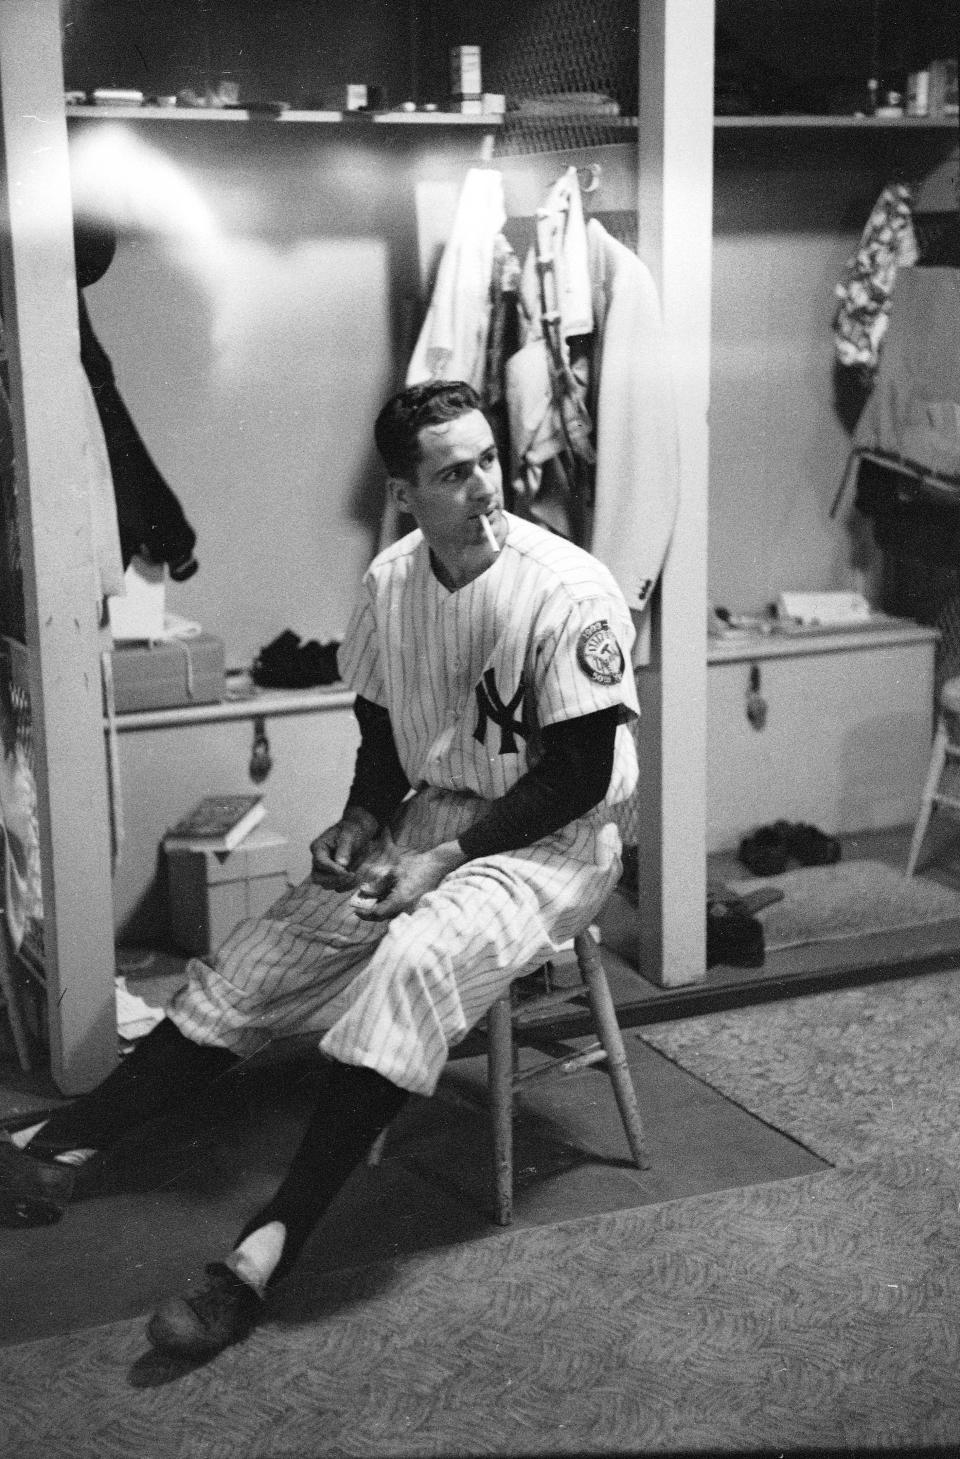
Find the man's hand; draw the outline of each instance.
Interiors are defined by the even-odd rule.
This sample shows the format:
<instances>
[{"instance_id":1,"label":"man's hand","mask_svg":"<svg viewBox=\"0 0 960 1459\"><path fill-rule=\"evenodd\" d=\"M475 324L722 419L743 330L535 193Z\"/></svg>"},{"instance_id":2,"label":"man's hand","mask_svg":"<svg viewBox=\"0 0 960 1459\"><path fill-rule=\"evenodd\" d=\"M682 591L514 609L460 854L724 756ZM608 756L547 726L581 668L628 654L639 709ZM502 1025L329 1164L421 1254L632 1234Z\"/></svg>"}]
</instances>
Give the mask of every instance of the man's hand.
<instances>
[{"instance_id":1,"label":"man's hand","mask_svg":"<svg viewBox=\"0 0 960 1459\"><path fill-rule=\"evenodd\" d=\"M359 905L355 899L354 907L359 920L386 921L404 912L412 911L422 896L436 887L446 875L467 860L456 841L450 841L426 852L398 852L387 876L378 871L368 879L364 874L360 876ZM368 901L363 893L368 893L374 900Z\"/></svg>"},{"instance_id":2,"label":"man's hand","mask_svg":"<svg viewBox=\"0 0 960 1459\"><path fill-rule=\"evenodd\" d=\"M358 807L347 806L340 820L320 834L310 845L312 860L311 880L327 890L344 891L357 887L360 878L358 873L379 832L379 826L372 814Z\"/></svg>"}]
</instances>

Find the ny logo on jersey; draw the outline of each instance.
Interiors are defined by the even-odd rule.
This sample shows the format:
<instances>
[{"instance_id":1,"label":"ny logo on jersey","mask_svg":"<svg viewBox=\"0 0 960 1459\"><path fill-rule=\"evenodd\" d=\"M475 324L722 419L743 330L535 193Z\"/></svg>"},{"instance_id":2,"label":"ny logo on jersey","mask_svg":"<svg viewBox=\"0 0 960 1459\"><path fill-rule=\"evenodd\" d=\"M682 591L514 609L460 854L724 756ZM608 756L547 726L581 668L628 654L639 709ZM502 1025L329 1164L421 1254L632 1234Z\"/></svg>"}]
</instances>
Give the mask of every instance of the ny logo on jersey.
<instances>
[{"instance_id":1,"label":"ny logo on jersey","mask_svg":"<svg viewBox=\"0 0 960 1459\"><path fill-rule=\"evenodd\" d=\"M488 720L492 720L501 730L499 754L518 754L515 734L528 739L529 731L522 707L520 721L514 718L515 711L522 706L525 690L525 683L522 673L516 692L508 702L503 701L496 686L494 672L491 668L484 672L482 681L475 686L478 714L474 737L480 743L485 742Z\"/></svg>"}]
</instances>

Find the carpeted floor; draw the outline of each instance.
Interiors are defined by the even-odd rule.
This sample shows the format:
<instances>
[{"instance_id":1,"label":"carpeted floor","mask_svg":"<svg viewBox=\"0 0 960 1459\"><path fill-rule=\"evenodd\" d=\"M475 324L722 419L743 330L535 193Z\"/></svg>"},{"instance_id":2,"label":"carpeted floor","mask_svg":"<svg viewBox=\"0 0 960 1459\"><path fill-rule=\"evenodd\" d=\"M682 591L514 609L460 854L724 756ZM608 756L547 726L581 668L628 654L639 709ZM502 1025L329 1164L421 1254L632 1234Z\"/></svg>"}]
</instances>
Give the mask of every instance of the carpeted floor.
<instances>
[{"instance_id":1,"label":"carpeted floor","mask_svg":"<svg viewBox=\"0 0 960 1459\"><path fill-rule=\"evenodd\" d=\"M895 1151L929 1150L960 1167L960 972L946 972L729 1011L647 1028L637 1036L771 1125L789 1133L822 1158L841 1165Z\"/></svg>"},{"instance_id":2,"label":"carpeted floor","mask_svg":"<svg viewBox=\"0 0 960 1459\"><path fill-rule=\"evenodd\" d=\"M0 1349L0 1459L308 1459L325 1454L366 1456L599 1453L960 1454L960 972L925 975L643 1027L627 1043L647 1058L666 1056L692 1085L717 1091L839 1168L523 1228L432 1250L411 1249L365 1267L331 1270L320 1243L307 1249L292 1280L273 1297L266 1321L246 1343L197 1368L172 1367L148 1352L141 1316Z\"/></svg>"},{"instance_id":3,"label":"carpeted floor","mask_svg":"<svg viewBox=\"0 0 960 1459\"><path fill-rule=\"evenodd\" d=\"M145 1355L141 1321L127 1321L0 1352L8 1459L155 1459L302 1459L323 1454L386 1455L827 1451L960 1445L960 1328L960 1224L957 1175L924 1155L903 1155L858 1167L508 1234L494 1240L305 1281L246 1343L188 1372Z\"/></svg>"},{"instance_id":4,"label":"carpeted floor","mask_svg":"<svg viewBox=\"0 0 960 1459\"><path fill-rule=\"evenodd\" d=\"M794 869L777 876L739 880L732 887L742 895L761 888L782 890L784 899L758 913L764 928L765 944L769 951L842 939L851 939L874 933L960 919L960 893L920 875L907 879L901 870L875 859L852 860L825 866Z\"/></svg>"},{"instance_id":5,"label":"carpeted floor","mask_svg":"<svg viewBox=\"0 0 960 1459\"><path fill-rule=\"evenodd\" d=\"M229 1246L247 1216L267 1200L281 1178L313 1107L312 1061L307 1059L242 1071L240 1080L194 1107L191 1124L154 1127L81 1176L83 1196L55 1226L0 1232L0 1347L143 1315ZM805 1174L823 1169L823 1163L638 1041L627 1039L628 1059L643 1114L652 1168L641 1173L630 1163L609 1080L595 1069L527 1087L517 1103L515 1134L515 1226L540 1225ZM486 1063L481 1057L452 1063L433 1098L412 1101L391 1129L381 1164L357 1170L311 1238L311 1271L332 1271L443 1247L497 1238L498 1229L489 1218L491 1169L488 1116L480 1100L486 1087ZM520 1069L533 1068L541 1055L524 1049Z\"/></svg>"}]
</instances>

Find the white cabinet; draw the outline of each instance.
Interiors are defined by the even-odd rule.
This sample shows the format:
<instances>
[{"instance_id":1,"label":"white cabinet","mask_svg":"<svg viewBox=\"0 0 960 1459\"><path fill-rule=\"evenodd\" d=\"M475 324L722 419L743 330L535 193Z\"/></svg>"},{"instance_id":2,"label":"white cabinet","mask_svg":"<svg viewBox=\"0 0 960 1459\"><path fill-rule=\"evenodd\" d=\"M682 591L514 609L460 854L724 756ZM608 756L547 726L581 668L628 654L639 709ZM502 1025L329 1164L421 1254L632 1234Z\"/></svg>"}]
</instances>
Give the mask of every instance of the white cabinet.
<instances>
[{"instance_id":1,"label":"white cabinet","mask_svg":"<svg viewBox=\"0 0 960 1459\"><path fill-rule=\"evenodd\" d=\"M813 823L830 834L909 824L916 816L930 752L934 703L934 656L937 634L932 630L905 624L796 638L772 637L712 642L708 657L707 851L733 848L756 827L780 819ZM763 726L756 728L746 712L753 685L767 708Z\"/></svg>"},{"instance_id":2,"label":"white cabinet","mask_svg":"<svg viewBox=\"0 0 960 1459\"><path fill-rule=\"evenodd\" d=\"M293 879L300 880L310 872L309 842L340 816L352 778L358 737L351 693L319 690L269 693L252 702L122 716L118 720L119 787L124 807L125 836L114 878L114 922L119 940L143 945L166 940L168 924L164 865L159 847L165 830L206 793L261 790L269 812L263 828L282 833L288 839L288 868ZM263 718L272 765L266 780L256 786L248 778L256 716Z\"/></svg>"}]
</instances>

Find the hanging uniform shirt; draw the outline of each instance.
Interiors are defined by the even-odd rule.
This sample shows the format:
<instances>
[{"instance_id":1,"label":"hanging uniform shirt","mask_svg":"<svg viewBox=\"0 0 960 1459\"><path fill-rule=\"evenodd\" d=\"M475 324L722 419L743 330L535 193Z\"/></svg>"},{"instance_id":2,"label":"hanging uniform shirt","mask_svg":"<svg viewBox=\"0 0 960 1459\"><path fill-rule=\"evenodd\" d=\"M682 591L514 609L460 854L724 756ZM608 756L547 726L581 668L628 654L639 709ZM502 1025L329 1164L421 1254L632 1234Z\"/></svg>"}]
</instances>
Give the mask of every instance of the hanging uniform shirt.
<instances>
[{"instance_id":1,"label":"hanging uniform shirt","mask_svg":"<svg viewBox=\"0 0 960 1459\"><path fill-rule=\"evenodd\" d=\"M544 962L594 918L617 884L621 867L614 805L630 795L638 776L630 725L639 711L629 659L633 631L628 610L609 572L577 547L509 514L507 539L489 568L454 594L438 583L419 530L374 559L341 649L341 675L358 693L389 710L399 757L414 791L401 808L391 833L400 850L426 851L464 834L536 759L542 727L614 705L622 711L607 799L584 816L524 848L476 857L447 875L409 911L385 923L358 921L348 892L332 892L307 881L289 891L263 916L241 921L212 962L190 961L187 986L174 997L168 1014L192 1040L250 1054L274 1037L318 1030L321 1050L342 1062L370 1067L413 1093L431 1094L450 1051L514 982Z\"/></svg>"}]
</instances>

